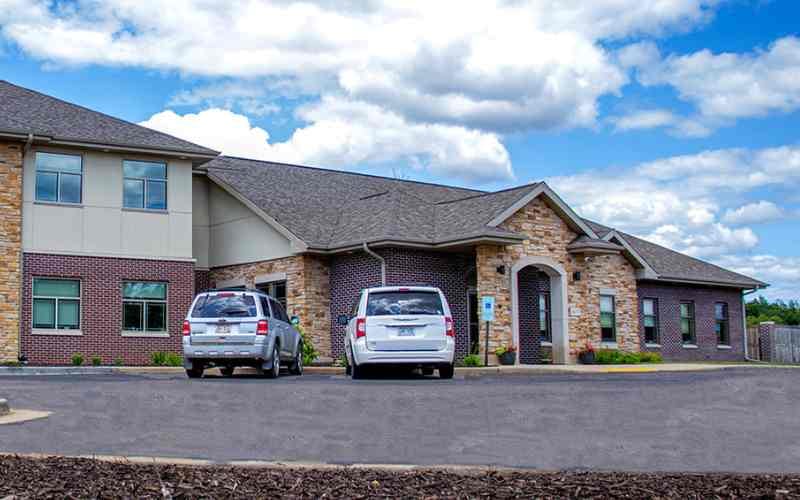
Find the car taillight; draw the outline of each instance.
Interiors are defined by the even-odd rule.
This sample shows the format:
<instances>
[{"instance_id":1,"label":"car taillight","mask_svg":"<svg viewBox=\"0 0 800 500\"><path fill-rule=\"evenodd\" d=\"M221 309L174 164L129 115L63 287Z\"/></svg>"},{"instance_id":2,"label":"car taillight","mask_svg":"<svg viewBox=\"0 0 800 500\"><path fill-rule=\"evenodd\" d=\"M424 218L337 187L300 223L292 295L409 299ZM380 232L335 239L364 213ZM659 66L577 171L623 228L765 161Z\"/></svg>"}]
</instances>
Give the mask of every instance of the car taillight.
<instances>
[{"instance_id":1,"label":"car taillight","mask_svg":"<svg viewBox=\"0 0 800 500\"><path fill-rule=\"evenodd\" d=\"M365 337L366 333L366 319L364 318L357 318L356 325L356 329L355 334L356 338L358 338Z\"/></svg>"},{"instance_id":2,"label":"car taillight","mask_svg":"<svg viewBox=\"0 0 800 500\"><path fill-rule=\"evenodd\" d=\"M259 320L257 326L256 334L259 335L268 335L269 333L269 328L268 321L266 320Z\"/></svg>"},{"instance_id":3,"label":"car taillight","mask_svg":"<svg viewBox=\"0 0 800 500\"><path fill-rule=\"evenodd\" d=\"M451 337L455 337L454 323L451 317L445 317L446 335L447 336Z\"/></svg>"},{"instance_id":4,"label":"car taillight","mask_svg":"<svg viewBox=\"0 0 800 500\"><path fill-rule=\"evenodd\" d=\"M189 321L185 320L182 325L182 335L185 336L189 336L191 332L191 327Z\"/></svg>"}]
</instances>

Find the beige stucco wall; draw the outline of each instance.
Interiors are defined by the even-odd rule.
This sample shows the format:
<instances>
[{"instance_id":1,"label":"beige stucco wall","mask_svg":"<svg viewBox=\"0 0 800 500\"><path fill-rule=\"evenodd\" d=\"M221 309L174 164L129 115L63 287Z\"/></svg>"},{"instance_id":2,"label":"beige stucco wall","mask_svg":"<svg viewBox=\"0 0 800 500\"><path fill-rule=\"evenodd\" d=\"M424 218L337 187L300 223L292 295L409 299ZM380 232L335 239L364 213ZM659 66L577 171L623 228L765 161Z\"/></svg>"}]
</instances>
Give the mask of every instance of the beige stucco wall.
<instances>
[{"instance_id":1,"label":"beige stucco wall","mask_svg":"<svg viewBox=\"0 0 800 500\"><path fill-rule=\"evenodd\" d=\"M203 176L195 175L193 182L194 200L193 240L195 248L194 253L198 268L213 268L287 257L293 254L289 240L242 203Z\"/></svg>"},{"instance_id":2,"label":"beige stucco wall","mask_svg":"<svg viewBox=\"0 0 800 500\"><path fill-rule=\"evenodd\" d=\"M80 150L58 149L40 147L33 148L25 155L23 197L23 250L31 252L48 252L133 257L176 259L192 259L192 213L191 162L187 160L175 160L150 156L126 155ZM82 155L83 159L82 203L77 206L35 202L35 155L36 151ZM165 213L137 210L123 209L123 159L161 161L167 162L167 209Z\"/></svg>"},{"instance_id":3,"label":"beige stucco wall","mask_svg":"<svg viewBox=\"0 0 800 500\"><path fill-rule=\"evenodd\" d=\"M477 247L476 252L479 296L490 295L495 297L496 305L495 320L490 331L490 352L500 345L511 345L513 341L513 314L511 310L511 270L515 262L526 256L532 255L548 257L562 266L567 273L567 282L569 353L572 360L587 342L592 342L596 347L600 347L600 324L599 297L601 293L614 293L616 301L617 348L625 350L638 351L638 305L634 267L621 254L592 256L574 255L567 252L567 245L578 236L540 197L521 209L500 226L506 229L528 235L528 239L521 244L505 246L485 245ZM574 281L572 277L574 271L581 271L581 281ZM506 266L507 271L505 275L498 273L496 268L501 265Z\"/></svg>"}]
</instances>

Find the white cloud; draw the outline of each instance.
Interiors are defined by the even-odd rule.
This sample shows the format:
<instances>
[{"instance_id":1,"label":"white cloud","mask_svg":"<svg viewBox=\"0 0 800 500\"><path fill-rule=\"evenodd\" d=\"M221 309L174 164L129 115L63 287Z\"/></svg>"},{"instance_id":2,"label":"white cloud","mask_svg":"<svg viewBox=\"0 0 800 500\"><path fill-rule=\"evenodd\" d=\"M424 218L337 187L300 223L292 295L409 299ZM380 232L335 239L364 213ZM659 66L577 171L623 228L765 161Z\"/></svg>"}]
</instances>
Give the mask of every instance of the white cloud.
<instances>
[{"instance_id":1,"label":"white cloud","mask_svg":"<svg viewBox=\"0 0 800 500\"><path fill-rule=\"evenodd\" d=\"M800 256L778 256L766 254L759 254L751 256L737 255L726 255L714 260L716 264L749 276L755 276L765 282L770 283L770 287L759 293L773 299L800 299Z\"/></svg>"},{"instance_id":2,"label":"white cloud","mask_svg":"<svg viewBox=\"0 0 800 500\"><path fill-rule=\"evenodd\" d=\"M460 127L444 125L409 124L399 115L388 113L375 105L328 98L318 103L300 108L297 115L310 125L297 129L286 142L270 143L269 133L263 129L252 125L247 117L225 109L213 108L194 114L181 115L169 110L154 115L142 125L220 150L225 154L277 161L317 164L326 167L351 167L362 164L389 163L400 160L440 176L456 176L477 182L486 182L513 179L509 155L496 135Z\"/></svg>"},{"instance_id":3,"label":"white cloud","mask_svg":"<svg viewBox=\"0 0 800 500\"><path fill-rule=\"evenodd\" d=\"M774 203L766 200L762 200L755 203L746 204L738 208L727 210L722 220L726 223L736 225L760 223L770 222L779 220L785 216L784 211Z\"/></svg>"},{"instance_id":4,"label":"white cloud","mask_svg":"<svg viewBox=\"0 0 800 500\"><path fill-rule=\"evenodd\" d=\"M614 124L616 129L621 131L656 128L674 124L676 119L671 111L663 109L653 109L649 110L641 110L635 111L629 114L611 118L610 121Z\"/></svg>"},{"instance_id":5,"label":"white cloud","mask_svg":"<svg viewBox=\"0 0 800 500\"><path fill-rule=\"evenodd\" d=\"M697 109L697 114L677 128L677 132L689 135L706 135L710 129L730 124L739 118L758 117L777 112L790 112L800 108L800 38L789 36L777 40L765 50L757 49L749 53L714 53L705 49L686 55L672 55L660 60L656 49L651 45L635 45L622 49L617 57L624 63L637 68L637 78L644 86L671 85L677 90L680 99L692 103Z\"/></svg>"},{"instance_id":6,"label":"white cloud","mask_svg":"<svg viewBox=\"0 0 800 500\"><path fill-rule=\"evenodd\" d=\"M738 210L733 208L743 194L757 188L779 185L790 190L800 185L800 147L787 146L760 150L723 149L661 159L624 169L592 170L569 176L556 177L547 180L582 215L630 232L683 252L702 257L713 257L755 248L759 240L750 227L728 227L732 225L742 226L754 220L737 219ZM761 208L763 216L765 206L757 204L742 211L751 213ZM722 215L727 207L732 208L730 217Z\"/></svg>"}]
</instances>

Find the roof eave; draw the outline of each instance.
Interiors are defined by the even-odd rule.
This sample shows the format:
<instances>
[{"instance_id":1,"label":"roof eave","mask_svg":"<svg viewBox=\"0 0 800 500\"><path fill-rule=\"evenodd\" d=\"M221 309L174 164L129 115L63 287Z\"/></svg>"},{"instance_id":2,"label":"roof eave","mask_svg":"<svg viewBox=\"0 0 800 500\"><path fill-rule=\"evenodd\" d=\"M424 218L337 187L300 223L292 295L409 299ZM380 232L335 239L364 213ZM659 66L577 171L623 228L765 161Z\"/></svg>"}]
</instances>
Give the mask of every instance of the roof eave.
<instances>
[{"instance_id":1,"label":"roof eave","mask_svg":"<svg viewBox=\"0 0 800 500\"><path fill-rule=\"evenodd\" d=\"M400 247L439 250L451 249L455 247L482 244L489 244L500 245L517 244L525 238L523 237L511 236L480 236L476 237L472 237L433 242L393 239L379 239L365 240L370 247ZM325 254L333 254L349 252L362 249L364 241L356 243L351 243L330 247L319 247L309 246L306 251L308 253Z\"/></svg>"},{"instance_id":2,"label":"roof eave","mask_svg":"<svg viewBox=\"0 0 800 500\"><path fill-rule=\"evenodd\" d=\"M656 279L648 278L643 278L643 280L671 283L698 285L722 287L741 289L762 289L766 288L770 285L759 281L745 282L728 282L716 280L711 280L689 279L685 278L660 275Z\"/></svg>"}]
</instances>

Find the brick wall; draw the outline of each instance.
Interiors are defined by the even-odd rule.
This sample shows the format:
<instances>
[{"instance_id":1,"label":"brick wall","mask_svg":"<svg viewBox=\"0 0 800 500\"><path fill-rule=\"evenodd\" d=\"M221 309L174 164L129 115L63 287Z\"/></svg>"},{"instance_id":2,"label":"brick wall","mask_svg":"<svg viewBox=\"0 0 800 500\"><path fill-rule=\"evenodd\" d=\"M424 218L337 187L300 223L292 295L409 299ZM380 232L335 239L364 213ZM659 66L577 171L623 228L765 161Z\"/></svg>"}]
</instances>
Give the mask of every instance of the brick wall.
<instances>
[{"instance_id":1,"label":"brick wall","mask_svg":"<svg viewBox=\"0 0 800 500\"><path fill-rule=\"evenodd\" d=\"M20 299L21 227L22 185L22 144L0 143L0 362L17 360L19 353Z\"/></svg>"},{"instance_id":2,"label":"brick wall","mask_svg":"<svg viewBox=\"0 0 800 500\"><path fill-rule=\"evenodd\" d=\"M255 288L256 277L260 275L279 273L285 273L287 284L287 312L290 316L295 315L300 318L300 324L306 334L310 336L315 347L322 357L330 357L331 349L330 338L330 288L329 265L326 258L307 255L299 255L284 258L212 269L209 274L209 286L216 287L221 282L236 279L243 279L246 287Z\"/></svg>"},{"instance_id":3,"label":"brick wall","mask_svg":"<svg viewBox=\"0 0 800 500\"><path fill-rule=\"evenodd\" d=\"M386 259L386 285L411 284L423 283L438 287L443 291L451 310L456 331L456 358L461 359L468 353L469 341L467 306L467 293L470 270L474 265L474 256L470 254L436 252L399 248L388 248L375 250ZM333 318L330 334L333 357L337 358L343 355L343 345L344 327L337 324L336 319L339 315L348 314L360 291L364 288L380 285L380 262L362 251L331 258L331 289L330 317Z\"/></svg>"},{"instance_id":4,"label":"brick wall","mask_svg":"<svg viewBox=\"0 0 800 500\"><path fill-rule=\"evenodd\" d=\"M211 288L211 274L209 270L195 270L194 288L195 294L203 292Z\"/></svg>"},{"instance_id":5,"label":"brick wall","mask_svg":"<svg viewBox=\"0 0 800 500\"><path fill-rule=\"evenodd\" d=\"M158 351L181 353L181 326L193 298L194 282L194 263L188 262L162 261L97 257L32 254L25 253L24 260L22 351L31 364L68 364L73 353L82 353L88 364L91 356L100 355L104 364L112 364L117 357L127 364L149 364L151 353ZM81 336L35 335L31 333L32 317L32 281L34 277L75 278L81 281ZM159 338L122 337L122 281L159 281L168 283L168 317L169 337Z\"/></svg>"},{"instance_id":6,"label":"brick wall","mask_svg":"<svg viewBox=\"0 0 800 500\"><path fill-rule=\"evenodd\" d=\"M533 266L528 266L520 271L518 275L519 296L519 358L521 363L528 364L540 363L544 357L550 355L550 349L543 349L540 336L539 297L540 292L550 292L550 277Z\"/></svg>"},{"instance_id":7,"label":"brick wall","mask_svg":"<svg viewBox=\"0 0 800 500\"><path fill-rule=\"evenodd\" d=\"M744 360L743 340L742 299L740 291L723 288L686 286L647 282L639 282L638 299L653 298L657 299L660 348L648 348L644 346L643 319L640 314L640 326L642 347L649 351L660 352L665 360L674 361L701 361L706 360L735 361ZM680 325L680 301L694 301L695 312L696 350L683 347ZM730 349L718 349L715 328L715 314L714 307L716 302L724 302L728 304L730 336Z\"/></svg>"}]
</instances>

